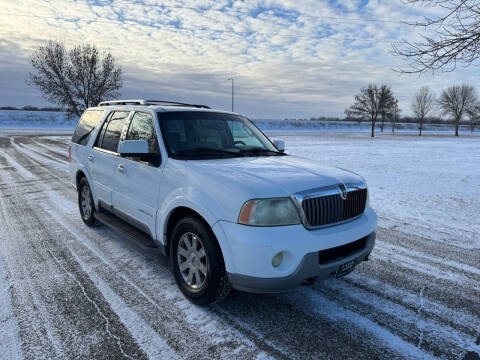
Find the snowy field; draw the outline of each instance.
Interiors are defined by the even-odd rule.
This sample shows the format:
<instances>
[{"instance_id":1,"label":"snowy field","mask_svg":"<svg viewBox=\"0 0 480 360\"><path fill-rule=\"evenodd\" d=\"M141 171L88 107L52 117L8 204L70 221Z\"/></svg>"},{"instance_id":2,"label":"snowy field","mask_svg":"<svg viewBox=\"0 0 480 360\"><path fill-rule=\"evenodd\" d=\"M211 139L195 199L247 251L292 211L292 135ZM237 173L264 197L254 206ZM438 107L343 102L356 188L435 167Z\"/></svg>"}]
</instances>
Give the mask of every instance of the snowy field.
<instances>
[{"instance_id":1,"label":"snowy field","mask_svg":"<svg viewBox=\"0 0 480 360\"><path fill-rule=\"evenodd\" d=\"M185 300L176 286L165 259L154 253L141 249L103 227L91 229L84 226L79 218L75 194L69 183L66 145L69 137L65 135L0 130L0 359L42 358L227 359L336 359L359 358L410 359L479 359L480 350L480 137L465 135L459 138L437 134L420 138L412 134L383 135L371 140L367 133L306 131L270 132L271 138L286 140L287 152L359 172L368 180L372 204L380 215L377 243L369 262L360 264L353 273L340 280L329 280L279 295L253 295L236 292L224 303L204 308L195 306Z\"/></svg>"},{"instance_id":2,"label":"snowy field","mask_svg":"<svg viewBox=\"0 0 480 360\"><path fill-rule=\"evenodd\" d=\"M46 129L50 130L53 129L66 131L74 129L78 121L78 118L68 118L64 112L42 111L7 110L0 110L0 128L5 129Z\"/></svg>"},{"instance_id":3,"label":"snowy field","mask_svg":"<svg viewBox=\"0 0 480 360\"><path fill-rule=\"evenodd\" d=\"M77 123L78 119L74 117L69 119L64 112L35 111L13 110L0 110L0 129L11 129L27 131L34 129L45 131L66 131L73 130ZM339 121L308 120L280 119L252 119L257 126L265 131L317 131L358 132L362 131L369 132L371 126L369 122ZM451 134L455 131L452 125L424 124L424 133L447 133ZM411 123L396 123L396 133L414 133L418 132L418 125ZM471 134L471 130L467 125L462 125L459 130L461 134ZM384 131L389 133L392 131L390 123L386 123ZM380 121L376 126L379 132L380 127ZM479 130L475 129L475 134L480 134Z\"/></svg>"}]
</instances>

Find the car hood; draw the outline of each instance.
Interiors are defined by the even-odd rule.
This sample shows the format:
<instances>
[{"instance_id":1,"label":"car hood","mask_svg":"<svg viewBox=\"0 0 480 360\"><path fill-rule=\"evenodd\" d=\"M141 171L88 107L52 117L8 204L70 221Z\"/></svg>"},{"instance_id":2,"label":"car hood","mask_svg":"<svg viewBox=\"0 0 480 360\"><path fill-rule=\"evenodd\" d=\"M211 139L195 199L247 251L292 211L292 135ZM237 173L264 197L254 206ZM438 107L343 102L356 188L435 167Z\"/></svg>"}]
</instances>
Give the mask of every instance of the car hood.
<instances>
[{"instance_id":1,"label":"car hood","mask_svg":"<svg viewBox=\"0 0 480 360\"><path fill-rule=\"evenodd\" d=\"M267 157L251 157L209 160L193 161L188 161L188 166L191 171L201 172L204 176L213 177L226 181L225 185L242 185L259 197L275 197L288 196L298 192L341 183L364 183L363 178L356 174L339 168L323 165L318 162L294 156L269 156Z\"/></svg>"}]
</instances>

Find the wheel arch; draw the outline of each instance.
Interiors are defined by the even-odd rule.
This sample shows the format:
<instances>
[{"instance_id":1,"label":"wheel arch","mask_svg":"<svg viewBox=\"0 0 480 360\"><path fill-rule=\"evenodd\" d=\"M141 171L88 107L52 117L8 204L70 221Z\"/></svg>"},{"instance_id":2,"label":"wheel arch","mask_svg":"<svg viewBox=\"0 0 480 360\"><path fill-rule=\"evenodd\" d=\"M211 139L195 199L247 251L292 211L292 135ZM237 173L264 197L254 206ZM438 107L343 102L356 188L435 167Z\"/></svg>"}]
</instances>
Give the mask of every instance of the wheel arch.
<instances>
[{"instance_id":1,"label":"wheel arch","mask_svg":"<svg viewBox=\"0 0 480 360\"><path fill-rule=\"evenodd\" d=\"M212 233L215 237L218 244L218 242L212 228L208 222L201 214L189 207L185 206L177 206L169 212L166 218L164 227L164 245L168 255L170 244L170 238L174 228L177 223L183 218L190 216L194 217L200 220Z\"/></svg>"},{"instance_id":2,"label":"wheel arch","mask_svg":"<svg viewBox=\"0 0 480 360\"><path fill-rule=\"evenodd\" d=\"M183 218L190 216L197 218L206 226L215 240L220 250L221 255L227 271L232 269L233 260L229 244L225 242L225 236L222 234L217 234L215 224L210 224L205 217L197 211L187 206L181 205L171 210L164 223L164 249L167 256L169 256L170 240L171 235L176 223Z\"/></svg>"},{"instance_id":3,"label":"wheel arch","mask_svg":"<svg viewBox=\"0 0 480 360\"><path fill-rule=\"evenodd\" d=\"M77 191L80 183L81 179L84 178L86 179L90 187L90 188L96 209L98 209L98 204L96 196L94 187L88 172L87 172L85 168L81 168L76 170L75 175L75 183Z\"/></svg>"},{"instance_id":4,"label":"wheel arch","mask_svg":"<svg viewBox=\"0 0 480 360\"><path fill-rule=\"evenodd\" d=\"M84 176L87 180L88 181L87 175L85 174L83 170L77 170L75 177L75 184L78 190L79 183Z\"/></svg>"}]
</instances>

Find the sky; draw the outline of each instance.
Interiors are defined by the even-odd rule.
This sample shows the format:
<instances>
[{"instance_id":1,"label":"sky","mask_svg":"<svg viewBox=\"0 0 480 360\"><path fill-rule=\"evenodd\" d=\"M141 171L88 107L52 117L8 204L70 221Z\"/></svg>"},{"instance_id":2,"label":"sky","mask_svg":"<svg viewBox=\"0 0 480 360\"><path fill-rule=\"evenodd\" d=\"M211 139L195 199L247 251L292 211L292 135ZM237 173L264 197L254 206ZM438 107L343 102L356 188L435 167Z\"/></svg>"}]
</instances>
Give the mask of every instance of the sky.
<instances>
[{"instance_id":1,"label":"sky","mask_svg":"<svg viewBox=\"0 0 480 360\"><path fill-rule=\"evenodd\" d=\"M363 87L371 83L390 85L399 99L403 114L409 115L412 96L421 86L429 85L438 95L444 87L459 83L468 82L476 86L477 67L457 68L455 72L418 75L400 74L392 69L407 68L407 61L392 54L392 43L418 39L423 30L404 23L439 13L439 9L407 6L399 0L248 0L243 1L209 0L0 0L0 105L27 106L51 105L41 97L39 91L24 83L31 69L28 58L34 49L48 40L63 41L68 47L81 43L91 43L112 54L123 69L125 79L121 99L157 99L206 104L218 109L231 110L231 77L235 83L235 111L253 118L299 118L323 116L344 116L344 110L353 103L354 96Z\"/></svg>"}]
</instances>

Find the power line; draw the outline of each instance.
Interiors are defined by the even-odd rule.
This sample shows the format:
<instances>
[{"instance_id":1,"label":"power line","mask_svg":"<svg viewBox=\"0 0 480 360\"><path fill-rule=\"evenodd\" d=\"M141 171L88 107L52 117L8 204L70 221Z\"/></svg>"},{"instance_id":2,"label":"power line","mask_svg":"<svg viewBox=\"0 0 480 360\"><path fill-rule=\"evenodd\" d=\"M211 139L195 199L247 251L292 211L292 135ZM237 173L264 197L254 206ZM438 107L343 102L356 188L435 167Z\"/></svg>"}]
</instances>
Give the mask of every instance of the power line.
<instances>
[{"instance_id":1,"label":"power line","mask_svg":"<svg viewBox=\"0 0 480 360\"><path fill-rule=\"evenodd\" d=\"M350 38L320 37L305 33L289 34L276 34L254 31L247 31L241 32L225 29L210 29L202 27L192 27L188 28L182 27L176 27L175 25L159 24L144 24L130 20L126 20L122 21L118 20L111 20L80 18L71 18L52 16L45 16L25 14L5 13L0 12L0 15L35 18L42 19L63 20L71 22L85 22L104 23L129 24L159 28L173 31L188 32L202 31L214 33L229 33L237 35L244 35L248 36L253 35L257 35L274 36L290 38L309 38L321 41L355 41L375 43L398 43L392 40L364 39L366 38Z\"/></svg>"}]
</instances>

